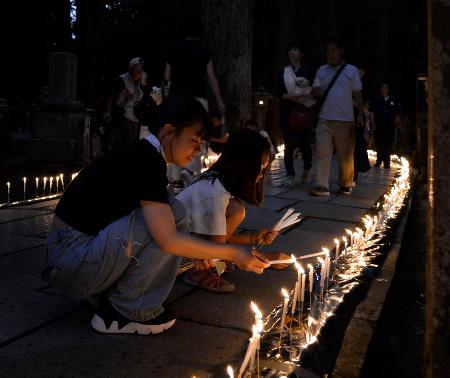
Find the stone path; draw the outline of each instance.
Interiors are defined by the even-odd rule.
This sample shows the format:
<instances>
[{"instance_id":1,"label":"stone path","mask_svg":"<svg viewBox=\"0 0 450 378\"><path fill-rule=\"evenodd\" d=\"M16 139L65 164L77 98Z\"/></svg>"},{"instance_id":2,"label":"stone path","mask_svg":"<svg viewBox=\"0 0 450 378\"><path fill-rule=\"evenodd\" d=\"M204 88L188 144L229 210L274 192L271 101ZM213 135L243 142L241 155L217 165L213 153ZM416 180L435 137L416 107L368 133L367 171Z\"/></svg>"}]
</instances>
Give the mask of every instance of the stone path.
<instances>
[{"instance_id":1,"label":"stone path","mask_svg":"<svg viewBox=\"0 0 450 378\"><path fill-rule=\"evenodd\" d=\"M75 303L66 298L39 277L45 261L45 239L57 200L0 210L0 377L82 377L90 376L113 377L224 377L224 366L228 363L239 365L248 339L253 318L249 306L250 300L254 300L266 315L281 301L280 287L293 287L296 275L293 271L267 270L262 277L240 271L229 274L227 278L236 284L236 292L224 295L208 293L185 285L178 279L166 306L179 311L180 317L176 326L163 335L151 336L118 335L108 336L97 334L88 326L93 310L88 305ZM326 198L311 198L307 192L309 184L297 182L295 188L290 189L277 186L284 177L281 160L276 160L273 165L271 180L268 180L264 206L260 209L250 209L242 226L242 230L256 230L273 225L289 206L304 213L304 220L296 227L282 234L269 249L302 255L319 251L322 245L332 247L334 238L343 234L345 228L355 225L365 213L384 193L395 177L395 172L373 169L360 177L358 185L350 197L334 194ZM333 162L332 189L336 190L336 163ZM296 161L297 171L301 173L300 161Z\"/></svg>"}]
</instances>

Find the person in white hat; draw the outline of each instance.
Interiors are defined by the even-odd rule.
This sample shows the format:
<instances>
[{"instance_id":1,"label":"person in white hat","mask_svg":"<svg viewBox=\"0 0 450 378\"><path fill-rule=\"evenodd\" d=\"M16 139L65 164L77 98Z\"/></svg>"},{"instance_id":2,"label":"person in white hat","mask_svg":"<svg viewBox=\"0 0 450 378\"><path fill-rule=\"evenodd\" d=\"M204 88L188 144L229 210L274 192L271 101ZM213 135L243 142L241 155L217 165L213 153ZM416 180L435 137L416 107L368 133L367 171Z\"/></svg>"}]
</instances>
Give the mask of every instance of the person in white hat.
<instances>
[{"instance_id":1,"label":"person in white hat","mask_svg":"<svg viewBox=\"0 0 450 378\"><path fill-rule=\"evenodd\" d=\"M147 86L147 75L144 71L144 63L143 59L139 57L130 59L128 72L118 76L113 86L112 94L108 99L106 112L103 119L110 124L113 106L116 106L120 112L118 124L121 132L121 144L127 144L133 141L137 138L137 133L138 121L134 113L134 105L141 100L144 94L143 87Z\"/></svg>"}]
</instances>

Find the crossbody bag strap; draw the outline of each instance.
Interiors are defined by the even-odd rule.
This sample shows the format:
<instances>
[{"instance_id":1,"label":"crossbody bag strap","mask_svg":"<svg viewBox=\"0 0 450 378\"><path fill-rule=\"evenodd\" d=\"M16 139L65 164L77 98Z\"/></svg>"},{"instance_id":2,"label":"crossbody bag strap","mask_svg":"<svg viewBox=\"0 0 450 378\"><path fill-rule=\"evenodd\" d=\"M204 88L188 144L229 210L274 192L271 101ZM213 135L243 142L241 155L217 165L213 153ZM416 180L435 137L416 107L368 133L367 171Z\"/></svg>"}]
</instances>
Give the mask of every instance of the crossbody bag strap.
<instances>
[{"instance_id":1,"label":"crossbody bag strap","mask_svg":"<svg viewBox=\"0 0 450 378\"><path fill-rule=\"evenodd\" d=\"M335 74L331 81L327 87L321 100L320 105L318 109L320 111L322 108L330 91L338 78L345 67L346 67L347 63L344 63Z\"/></svg>"}]
</instances>

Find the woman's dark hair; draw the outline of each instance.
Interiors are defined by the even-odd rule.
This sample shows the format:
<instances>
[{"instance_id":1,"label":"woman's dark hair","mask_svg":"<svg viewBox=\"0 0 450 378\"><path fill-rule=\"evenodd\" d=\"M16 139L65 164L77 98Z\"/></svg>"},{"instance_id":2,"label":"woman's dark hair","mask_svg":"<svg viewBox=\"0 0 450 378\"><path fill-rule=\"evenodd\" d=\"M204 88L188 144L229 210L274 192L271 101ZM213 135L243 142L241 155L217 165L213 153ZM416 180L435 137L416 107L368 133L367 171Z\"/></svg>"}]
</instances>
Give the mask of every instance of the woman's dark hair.
<instances>
[{"instance_id":1,"label":"woman's dark hair","mask_svg":"<svg viewBox=\"0 0 450 378\"><path fill-rule=\"evenodd\" d=\"M302 44L299 42L292 42L288 44L286 49L286 53L288 53L291 49L296 48L301 51L302 54L305 54L305 50L303 44Z\"/></svg>"},{"instance_id":2,"label":"woman's dark hair","mask_svg":"<svg viewBox=\"0 0 450 378\"><path fill-rule=\"evenodd\" d=\"M258 181L258 178L261 173L262 158L265 154L270 155L270 146L266 139L257 132L249 129L243 129L234 133L227 142L221 155L215 164L205 173L203 177L220 180L226 190L239 199L256 206L261 206L264 195L264 179L266 171L264 169L262 179Z\"/></svg>"},{"instance_id":3,"label":"woman's dark hair","mask_svg":"<svg viewBox=\"0 0 450 378\"><path fill-rule=\"evenodd\" d=\"M208 114L200 102L193 97L187 96L174 96L166 98L158 107L152 100L142 101L136 104L134 108L134 113L140 124L147 126L152 133L157 134L163 128L165 124L171 124L177 128L177 132L182 130L183 128L192 126L196 123L200 122L203 126L201 133L202 136L208 136L212 128L212 123Z\"/></svg>"}]
</instances>

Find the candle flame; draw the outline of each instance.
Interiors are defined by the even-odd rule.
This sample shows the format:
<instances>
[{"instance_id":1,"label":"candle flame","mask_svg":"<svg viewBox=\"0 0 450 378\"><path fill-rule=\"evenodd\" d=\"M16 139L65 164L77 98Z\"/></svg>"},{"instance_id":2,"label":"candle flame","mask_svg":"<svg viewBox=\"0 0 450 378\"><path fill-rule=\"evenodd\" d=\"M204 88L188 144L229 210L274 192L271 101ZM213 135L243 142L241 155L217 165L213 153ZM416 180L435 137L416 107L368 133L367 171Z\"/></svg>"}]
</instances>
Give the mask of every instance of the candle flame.
<instances>
[{"instance_id":1,"label":"candle flame","mask_svg":"<svg viewBox=\"0 0 450 378\"><path fill-rule=\"evenodd\" d=\"M262 318L262 314L260 310L256 304L252 301L251 302L251 307L253 311L258 318Z\"/></svg>"},{"instance_id":2,"label":"candle flame","mask_svg":"<svg viewBox=\"0 0 450 378\"><path fill-rule=\"evenodd\" d=\"M345 243L347 243L348 239L344 236L342 239L344 242Z\"/></svg>"},{"instance_id":3,"label":"candle flame","mask_svg":"<svg viewBox=\"0 0 450 378\"><path fill-rule=\"evenodd\" d=\"M311 272L312 270L313 272L313 266L310 264L308 264L307 266Z\"/></svg>"},{"instance_id":4,"label":"candle flame","mask_svg":"<svg viewBox=\"0 0 450 378\"><path fill-rule=\"evenodd\" d=\"M284 288L281 289L282 295L283 295L285 299L289 298L289 295L286 289Z\"/></svg>"},{"instance_id":5,"label":"candle flame","mask_svg":"<svg viewBox=\"0 0 450 378\"><path fill-rule=\"evenodd\" d=\"M336 245L339 245L340 243L340 241L336 238L335 237L334 241Z\"/></svg>"},{"instance_id":6,"label":"candle flame","mask_svg":"<svg viewBox=\"0 0 450 378\"><path fill-rule=\"evenodd\" d=\"M324 264L324 260L320 257L317 257L318 260L320 264Z\"/></svg>"},{"instance_id":7,"label":"candle flame","mask_svg":"<svg viewBox=\"0 0 450 378\"><path fill-rule=\"evenodd\" d=\"M329 249L324 247L322 247L322 250L325 254L329 254Z\"/></svg>"},{"instance_id":8,"label":"candle flame","mask_svg":"<svg viewBox=\"0 0 450 378\"><path fill-rule=\"evenodd\" d=\"M345 229L346 233L350 236L352 235L352 231L348 229Z\"/></svg>"},{"instance_id":9,"label":"candle flame","mask_svg":"<svg viewBox=\"0 0 450 378\"><path fill-rule=\"evenodd\" d=\"M233 369L229 364L227 367L227 371L229 378L234 378L234 373Z\"/></svg>"},{"instance_id":10,"label":"candle flame","mask_svg":"<svg viewBox=\"0 0 450 378\"><path fill-rule=\"evenodd\" d=\"M26 183L27 179L26 177L23 177L23 182Z\"/></svg>"},{"instance_id":11,"label":"candle flame","mask_svg":"<svg viewBox=\"0 0 450 378\"><path fill-rule=\"evenodd\" d=\"M7 187L10 187L11 183L10 185L10 182L8 182L6 183Z\"/></svg>"}]
</instances>

